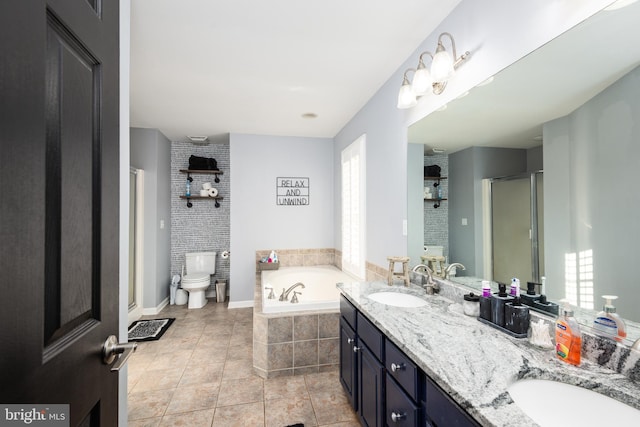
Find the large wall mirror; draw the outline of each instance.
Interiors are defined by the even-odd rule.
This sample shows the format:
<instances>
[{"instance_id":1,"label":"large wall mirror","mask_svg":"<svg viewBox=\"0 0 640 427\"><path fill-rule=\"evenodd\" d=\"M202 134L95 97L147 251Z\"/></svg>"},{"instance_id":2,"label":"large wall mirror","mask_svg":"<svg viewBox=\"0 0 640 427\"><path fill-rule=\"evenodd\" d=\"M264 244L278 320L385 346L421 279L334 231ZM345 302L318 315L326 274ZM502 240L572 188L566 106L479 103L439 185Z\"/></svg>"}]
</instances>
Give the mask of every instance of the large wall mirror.
<instances>
[{"instance_id":1,"label":"large wall mirror","mask_svg":"<svg viewBox=\"0 0 640 427\"><path fill-rule=\"evenodd\" d=\"M507 237L538 232L539 266L546 279L547 296L553 300L568 298L588 314L602 309L602 294L619 295L615 304L620 316L634 322L640 322L640 274L635 268L640 262L640 130L640 1L614 11L603 10L497 74L491 83L475 87L467 95L449 103L446 108L432 113L409 128L409 240L408 253L415 265L426 244L442 247L448 262L460 262L467 267L453 279L466 284L484 278L494 278L491 225L491 209L487 206L493 182L530 175L538 184L536 209L539 225L533 226L529 217L520 228L507 231ZM437 209L432 201L424 201L423 187L434 185L422 177L422 166L431 164L443 165L444 200ZM498 208L503 217L521 217L534 209L527 207L516 214L517 209ZM507 194L506 201L520 206L525 202ZM628 338L639 338L637 324ZM524 283L536 277L523 277L520 282Z\"/></svg>"}]
</instances>

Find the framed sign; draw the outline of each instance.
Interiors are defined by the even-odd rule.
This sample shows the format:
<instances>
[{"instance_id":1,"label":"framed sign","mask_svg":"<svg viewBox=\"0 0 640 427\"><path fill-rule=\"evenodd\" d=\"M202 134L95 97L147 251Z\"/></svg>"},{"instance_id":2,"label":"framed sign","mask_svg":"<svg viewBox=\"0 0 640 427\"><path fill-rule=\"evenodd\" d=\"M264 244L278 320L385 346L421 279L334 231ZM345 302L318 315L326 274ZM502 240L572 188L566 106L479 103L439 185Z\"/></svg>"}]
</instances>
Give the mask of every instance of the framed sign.
<instances>
[{"instance_id":1,"label":"framed sign","mask_svg":"<svg viewBox=\"0 0 640 427\"><path fill-rule=\"evenodd\" d=\"M276 204L279 206L304 206L309 205L309 177L277 177L276 186Z\"/></svg>"}]
</instances>

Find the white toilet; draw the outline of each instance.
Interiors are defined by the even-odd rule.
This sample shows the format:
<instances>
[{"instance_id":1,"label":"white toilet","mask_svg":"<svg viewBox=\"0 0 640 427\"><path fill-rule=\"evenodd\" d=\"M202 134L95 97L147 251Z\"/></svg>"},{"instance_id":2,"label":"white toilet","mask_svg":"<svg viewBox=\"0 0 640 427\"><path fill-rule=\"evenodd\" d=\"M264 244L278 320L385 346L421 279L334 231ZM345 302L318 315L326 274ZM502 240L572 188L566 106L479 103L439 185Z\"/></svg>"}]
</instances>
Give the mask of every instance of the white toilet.
<instances>
[{"instance_id":1,"label":"white toilet","mask_svg":"<svg viewBox=\"0 0 640 427\"><path fill-rule=\"evenodd\" d=\"M205 292L210 285L210 275L215 273L216 252L198 252L196 253L189 253L185 254L187 274L182 277L181 286L183 289L189 292L188 307L190 309L202 308L207 302Z\"/></svg>"}]
</instances>

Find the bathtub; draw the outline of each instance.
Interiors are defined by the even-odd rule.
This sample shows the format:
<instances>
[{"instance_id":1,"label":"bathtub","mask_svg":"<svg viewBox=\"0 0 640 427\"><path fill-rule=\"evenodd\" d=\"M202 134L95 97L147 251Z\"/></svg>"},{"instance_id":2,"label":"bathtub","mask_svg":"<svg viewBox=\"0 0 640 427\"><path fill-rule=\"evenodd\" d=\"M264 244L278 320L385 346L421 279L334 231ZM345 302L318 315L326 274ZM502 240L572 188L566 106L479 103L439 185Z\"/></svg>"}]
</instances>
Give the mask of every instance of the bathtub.
<instances>
[{"instance_id":1,"label":"bathtub","mask_svg":"<svg viewBox=\"0 0 640 427\"><path fill-rule=\"evenodd\" d=\"M262 272L262 291L263 313L274 313L300 311L315 310L338 309L340 292L336 287L336 283L349 283L359 280L333 266L300 266L298 267L282 267L278 270L267 270ZM297 282L302 282L306 288L297 287L295 291L301 292L298 296L299 303L290 303L294 291L289 294L289 301L278 301L282 292ZM269 291L263 288L272 287L276 299L268 299Z\"/></svg>"}]
</instances>

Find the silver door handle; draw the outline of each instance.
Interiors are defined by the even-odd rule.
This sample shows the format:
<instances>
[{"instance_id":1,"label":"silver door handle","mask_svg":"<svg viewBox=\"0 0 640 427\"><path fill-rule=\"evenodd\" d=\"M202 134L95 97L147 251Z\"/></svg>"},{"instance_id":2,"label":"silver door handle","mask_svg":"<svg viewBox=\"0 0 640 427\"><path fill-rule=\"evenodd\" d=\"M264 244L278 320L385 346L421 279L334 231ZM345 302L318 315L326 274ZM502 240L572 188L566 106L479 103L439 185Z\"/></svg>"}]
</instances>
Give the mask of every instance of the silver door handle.
<instances>
[{"instance_id":1,"label":"silver door handle","mask_svg":"<svg viewBox=\"0 0 640 427\"><path fill-rule=\"evenodd\" d=\"M137 350L137 343L119 343L117 337L114 335L110 335L106 340L103 346L103 363L109 365L117 359L117 360L110 369L112 372L120 370L122 366L126 363L131 354Z\"/></svg>"}]
</instances>

